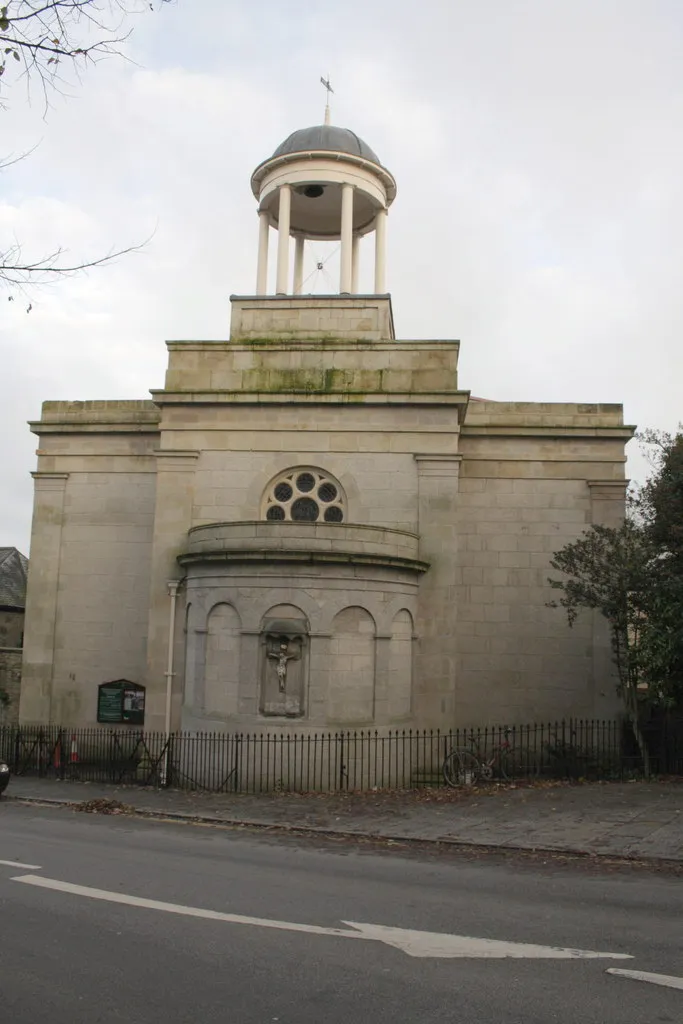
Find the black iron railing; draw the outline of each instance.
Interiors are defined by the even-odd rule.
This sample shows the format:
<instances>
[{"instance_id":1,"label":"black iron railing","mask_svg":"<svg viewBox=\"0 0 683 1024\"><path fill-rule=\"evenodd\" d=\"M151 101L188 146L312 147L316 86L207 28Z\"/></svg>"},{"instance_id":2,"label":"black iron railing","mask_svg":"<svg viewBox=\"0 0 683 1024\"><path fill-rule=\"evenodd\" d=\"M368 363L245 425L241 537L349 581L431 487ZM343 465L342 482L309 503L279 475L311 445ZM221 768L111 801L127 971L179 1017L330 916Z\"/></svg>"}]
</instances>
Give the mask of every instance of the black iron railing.
<instances>
[{"instance_id":1,"label":"black iron railing","mask_svg":"<svg viewBox=\"0 0 683 1024\"><path fill-rule=\"evenodd\" d=\"M503 747L505 771L512 779L557 778L620 778L640 773L643 768L629 728L620 720L571 720L561 722L442 731L414 730L275 733L158 733L126 728L72 728L53 726L0 726L0 757L9 763L13 773L89 781L199 789L211 792L320 791L398 789L443 785L442 762L452 749L473 750L482 761L493 760L492 776L499 776L497 753ZM669 733L662 753L654 754L650 770L654 772L683 771L683 734L676 739Z\"/></svg>"}]
</instances>

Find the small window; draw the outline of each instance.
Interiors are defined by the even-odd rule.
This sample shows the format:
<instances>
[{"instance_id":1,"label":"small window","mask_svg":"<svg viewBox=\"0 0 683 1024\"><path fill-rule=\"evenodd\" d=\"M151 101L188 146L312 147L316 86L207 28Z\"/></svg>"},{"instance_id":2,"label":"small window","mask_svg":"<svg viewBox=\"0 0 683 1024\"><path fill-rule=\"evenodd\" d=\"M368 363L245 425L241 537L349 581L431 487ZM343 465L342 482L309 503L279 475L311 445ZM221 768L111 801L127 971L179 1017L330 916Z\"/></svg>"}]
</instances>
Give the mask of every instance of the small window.
<instances>
[{"instance_id":1,"label":"small window","mask_svg":"<svg viewBox=\"0 0 683 1024\"><path fill-rule=\"evenodd\" d=\"M326 503L334 501L337 496L337 490L335 486L326 480L318 489L318 496L320 500Z\"/></svg>"},{"instance_id":2,"label":"small window","mask_svg":"<svg viewBox=\"0 0 683 1024\"><path fill-rule=\"evenodd\" d=\"M292 487L287 482L281 482L274 488L274 495L277 500L285 502L291 500L293 493Z\"/></svg>"},{"instance_id":3,"label":"small window","mask_svg":"<svg viewBox=\"0 0 683 1024\"><path fill-rule=\"evenodd\" d=\"M318 520L320 510L316 502L312 499L305 497L294 501L291 507L291 518L295 521L308 521L313 522Z\"/></svg>"},{"instance_id":4,"label":"small window","mask_svg":"<svg viewBox=\"0 0 683 1024\"><path fill-rule=\"evenodd\" d=\"M315 486L315 477L310 473L302 473L297 476L296 481L296 485L299 491L306 493L312 491Z\"/></svg>"}]
</instances>

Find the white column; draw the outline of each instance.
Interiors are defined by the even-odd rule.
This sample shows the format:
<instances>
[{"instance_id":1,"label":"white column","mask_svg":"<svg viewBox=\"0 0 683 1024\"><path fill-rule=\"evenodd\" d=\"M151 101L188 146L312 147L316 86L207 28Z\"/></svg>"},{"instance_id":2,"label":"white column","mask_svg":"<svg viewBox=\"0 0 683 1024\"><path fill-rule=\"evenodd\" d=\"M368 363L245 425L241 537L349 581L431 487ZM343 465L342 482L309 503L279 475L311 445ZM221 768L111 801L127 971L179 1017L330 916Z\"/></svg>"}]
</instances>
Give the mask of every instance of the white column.
<instances>
[{"instance_id":1,"label":"white column","mask_svg":"<svg viewBox=\"0 0 683 1024\"><path fill-rule=\"evenodd\" d=\"M358 294L359 274L360 238L359 234L354 234L353 238L352 255L352 281L351 290L353 294Z\"/></svg>"},{"instance_id":2,"label":"white column","mask_svg":"<svg viewBox=\"0 0 683 1024\"><path fill-rule=\"evenodd\" d=\"M384 294L386 290L385 276L386 274L386 228L387 212L385 208L377 212L375 223L375 294Z\"/></svg>"},{"instance_id":3,"label":"white column","mask_svg":"<svg viewBox=\"0 0 683 1024\"><path fill-rule=\"evenodd\" d=\"M340 283L340 293L345 294L351 293L352 287L353 242L353 185L343 184L342 189L341 216L341 260Z\"/></svg>"},{"instance_id":4,"label":"white column","mask_svg":"<svg viewBox=\"0 0 683 1024\"><path fill-rule=\"evenodd\" d=\"M301 294L303 283L304 255L304 242L305 240L303 236L297 236L295 240L294 274L293 289L293 294L297 295Z\"/></svg>"},{"instance_id":5,"label":"white column","mask_svg":"<svg viewBox=\"0 0 683 1024\"><path fill-rule=\"evenodd\" d=\"M256 295L265 295L267 291L268 254L269 232L269 213L263 209L259 213L259 236Z\"/></svg>"},{"instance_id":6,"label":"white column","mask_svg":"<svg viewBox=\"0 0 683 1024\"><path fill-rule=\"evenodd\" d=\"M276 294L281 295L287 294L289 270L290 226L291 204L291 189L289 185L281 185L279 191L278 245L277 260Z\"/></svg>"}]
</instances>

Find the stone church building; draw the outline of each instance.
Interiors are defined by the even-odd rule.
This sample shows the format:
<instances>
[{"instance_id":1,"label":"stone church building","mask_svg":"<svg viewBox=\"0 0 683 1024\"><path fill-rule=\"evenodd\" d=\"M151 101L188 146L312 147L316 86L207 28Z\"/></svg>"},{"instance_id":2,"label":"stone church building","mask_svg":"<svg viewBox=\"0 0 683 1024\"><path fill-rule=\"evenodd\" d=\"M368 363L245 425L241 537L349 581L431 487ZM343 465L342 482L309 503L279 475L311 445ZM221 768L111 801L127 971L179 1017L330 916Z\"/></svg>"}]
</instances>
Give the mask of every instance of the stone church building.
<instances>
[{"instance_id":1,"label":"stone church building","mask_svg":"<svg viewBox=\"0 0 683 1024\"><path fill-rule=\"evenodd\" d=\"M551 555L592 523L617 524L625 508L625 445L632 434L618 405L522 403L476 400L458 379L458 340L397 340L385 275L388 212L396 196L396 181L369 146L349 130L326 124L292 133L251 175L260 228L255 295L233 297L228 341L169 341L165 385L148 399L45 402L32 430L39 437L20 712L23 723L144 722L145 728L259 732L448 727L613 715L618 707L605 625L587 616L571 631L561 613L547 607ZM307 240L332 240L341 244L339 294L304 295L304 253ZM359 239L374 233L374 292L358 294ZM269 263L274 264L275 294L268 294Z\"/></svg>"}]
</instances>

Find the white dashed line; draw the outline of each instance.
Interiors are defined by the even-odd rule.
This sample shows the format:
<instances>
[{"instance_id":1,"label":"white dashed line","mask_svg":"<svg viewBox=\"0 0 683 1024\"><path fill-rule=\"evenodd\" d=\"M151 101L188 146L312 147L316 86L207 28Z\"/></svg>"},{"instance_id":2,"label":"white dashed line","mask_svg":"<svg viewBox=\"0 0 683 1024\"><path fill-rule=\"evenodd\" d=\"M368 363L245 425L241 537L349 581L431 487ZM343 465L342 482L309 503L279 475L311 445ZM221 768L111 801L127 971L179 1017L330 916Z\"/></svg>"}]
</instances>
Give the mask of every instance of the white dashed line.
<instances>
[{"instance_id":1,"label":"white dashed line","mask_svg":"<svg viewBox=\"0 0 683 1024\"><path fill-rule=\"evenodd\" d=\"M683 990L683 978L655 973L610 968L606 970L606 973L656 985L681 990Z\"/></svg>"}]
</instances>

